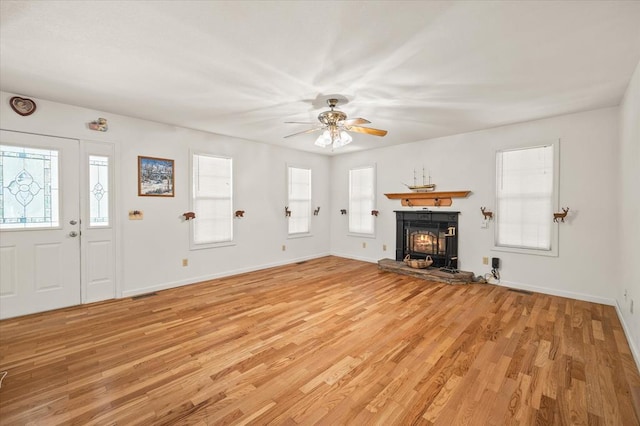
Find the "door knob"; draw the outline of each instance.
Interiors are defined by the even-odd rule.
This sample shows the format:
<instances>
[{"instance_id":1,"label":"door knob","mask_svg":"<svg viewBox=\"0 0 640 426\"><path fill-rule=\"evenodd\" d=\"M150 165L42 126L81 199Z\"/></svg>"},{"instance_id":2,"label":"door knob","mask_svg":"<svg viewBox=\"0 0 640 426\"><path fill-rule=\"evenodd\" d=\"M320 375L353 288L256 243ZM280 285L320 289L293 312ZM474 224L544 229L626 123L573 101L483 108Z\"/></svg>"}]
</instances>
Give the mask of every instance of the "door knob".
<instances>
[{"instance_id":1,"label":"door knob","mask_svg":"<svg viewBox=\"0 0 640 426\"><path fill-rule=\"evenodd\" d=\"M70 237L76 237L78 236L78 232L74 231L71 231L69 234Z\"/></svg>"}]
</instances>

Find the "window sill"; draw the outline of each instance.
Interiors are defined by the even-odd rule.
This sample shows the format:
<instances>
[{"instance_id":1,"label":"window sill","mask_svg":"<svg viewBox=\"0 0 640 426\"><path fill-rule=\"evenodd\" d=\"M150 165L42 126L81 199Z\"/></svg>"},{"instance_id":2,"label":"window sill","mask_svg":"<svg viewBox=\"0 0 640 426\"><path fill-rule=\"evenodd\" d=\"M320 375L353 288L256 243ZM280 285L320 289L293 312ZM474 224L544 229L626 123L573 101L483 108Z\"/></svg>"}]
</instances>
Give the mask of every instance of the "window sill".
<instances>
[{"instance_id":1,"label":"window sill","mask_svg":"<svg viewBox=\"0 0 640 426\"><path fill-rule=\"evenodd\" d=\"M348 231L347 236L351 237L366 238L374 239L376 238L376 234L374 233L370 234L366 233L357 233L349 232Z\"/></svg>"},{"instance_id":2,"label":"window sill","mask_svg":"<svg viewBox=\"0 0 640 426\"><path fill-rule=\"evenodd\" d=\"M233 241L229 241L227 242L214 243L198 244L194 244L192 243L190 247L190 251L193 251L207 249L211 249L215 248L224 247L234 246L237 244Z\"/></svg>"},{"instance_id":3,"label":"window sill","mask_svg":"<svg viewBox=\"0 0 640 426\"><path fill-rule=\"evenodd\" d=\"M558 251L557 247L550 250L544 250L523 248L504 246L493 246L491 250L496 251L514 253L540 256L551 257L558 257Z\"/></svg>"},{"instance_id":4,"label":"window sill","mask_svg":"<svg viewBox=\"0 0 640 426\"><path fill-rule=\"evenodd\" d=\"M309 233L301 233L297 234L288 234L287 239L295 239L302 238L313 237L313 234Z\"/></svg>"}]
</instances>

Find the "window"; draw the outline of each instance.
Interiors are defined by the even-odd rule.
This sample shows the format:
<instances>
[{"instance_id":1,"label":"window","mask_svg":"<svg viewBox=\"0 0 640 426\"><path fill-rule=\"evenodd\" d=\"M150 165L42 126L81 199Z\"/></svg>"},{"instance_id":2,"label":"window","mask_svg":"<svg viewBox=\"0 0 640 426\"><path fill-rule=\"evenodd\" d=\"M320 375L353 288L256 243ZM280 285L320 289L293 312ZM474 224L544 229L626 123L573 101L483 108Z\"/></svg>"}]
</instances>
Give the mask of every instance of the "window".
<instances>
[{"instance_id":1,"label":"window","mask_svg":"<svg viewBox=\"0 0 640 426\"><path fill-rule=\"evenodd\" d=\"M557 227L553 226L552 219L557 197L558 143L547 145L499 151L496 156L496 204L495 249L505 249L511 251L549 255L557 255Z\"/></svg>"},{"instance_id":2,"label":"window","mask_svg":"<svg viewBox=\"0 0 640 426\"><path fill-rule=\"evenodd\" d=\"M310 233L311 203L311 170L307 169L292 167L288 167L288 208L291 213L288 219L288 235L305 234Z\"/></svg>"},{"instance_id":3,"label":"window","mask_svg":"<svg viewBox=\"0 0 640 426\"><path fill-rule=\"evenodd\" d=\"M54 228L59 227L59 151L53 150L1 145L0 150L0 229Z\"/></svg>"},{"instance_id":4,"label":"window","mask_svg":"<svg viewBox=\"0 0 640 426\"><path fill-rule=\"evenodd\" d=\"M192 207L196 215L196 219L192 221L192 248L204 248L219 245L226 245L233 241L232 188L232 159L202 154L193 154L192 159Z\"/></svg>"},{"instance_id":5,"label":"window","mask_svg":"<svg viewBox=\"0 0 640 426\"><path fill-rule=\"evenodd\" d=\"M102 227L109 226L109 201L110 197L109 190L109 157L103 156L89 155L89 227Z\"/></svg>"},{"instance_id":6,"label":"window","mask_svg":"<svg viewBox=\"0 0 640 426\"><path fill-rule=\"evenodd\" d=\"M362 167L364 168L351 169L349 172L349 233L366 234L373 235L375 231L374 224L374 216L370 213L375 207L375 166Z\"/></svg>"}]
</instances>

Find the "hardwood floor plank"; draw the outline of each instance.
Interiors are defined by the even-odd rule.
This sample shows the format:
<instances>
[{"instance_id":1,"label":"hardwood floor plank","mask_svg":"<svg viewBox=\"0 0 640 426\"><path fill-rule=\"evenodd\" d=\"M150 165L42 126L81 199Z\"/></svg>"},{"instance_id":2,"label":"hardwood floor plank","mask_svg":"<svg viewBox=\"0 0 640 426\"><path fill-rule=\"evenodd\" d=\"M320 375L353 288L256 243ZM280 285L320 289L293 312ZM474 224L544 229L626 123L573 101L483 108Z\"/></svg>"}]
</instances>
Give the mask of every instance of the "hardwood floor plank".
<instances>
[{"instance_id":1,"label":"hardwood floor plank","mask_svg":"<svg viewBox=\"0 0 640 426\"><path fill-rule=\"evenodd\" d=\"M441 425L620 424L638 426L640 377L614 307L535 293L523 294L487 284L453 285L434 283L378 270L377 265L330 256L301 263L263 270L163 291L149 297L104 302L0 321L0 371L9 370L0 390L0 424L72 424L183 425L298 424Z\"/></svg>"}]
</instances>

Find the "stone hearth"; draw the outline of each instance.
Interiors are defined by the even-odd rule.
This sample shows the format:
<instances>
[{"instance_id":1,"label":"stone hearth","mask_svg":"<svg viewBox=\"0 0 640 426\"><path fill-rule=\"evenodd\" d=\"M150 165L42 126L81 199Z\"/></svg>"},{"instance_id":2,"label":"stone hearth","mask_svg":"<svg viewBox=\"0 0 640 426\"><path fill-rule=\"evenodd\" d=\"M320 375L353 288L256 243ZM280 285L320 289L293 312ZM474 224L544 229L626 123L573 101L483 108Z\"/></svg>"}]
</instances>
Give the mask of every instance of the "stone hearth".
<instances>
[{"instance_id":1,"label":"stone hearth","mask_svg":"<svg viewBox=\"0 0 640 426\"><path fill-rule=\"evenodd\" d=\"M412 268L408 266L403 262L386 258L378 261L378 267L382 270L406 275L415 277L430 281L440 282L450 284L467 284L473 282L474 272L460 271L456 273L451 273L442 271L438 268L431 267L422 269Z\"/></svg>"}]
</instances>

